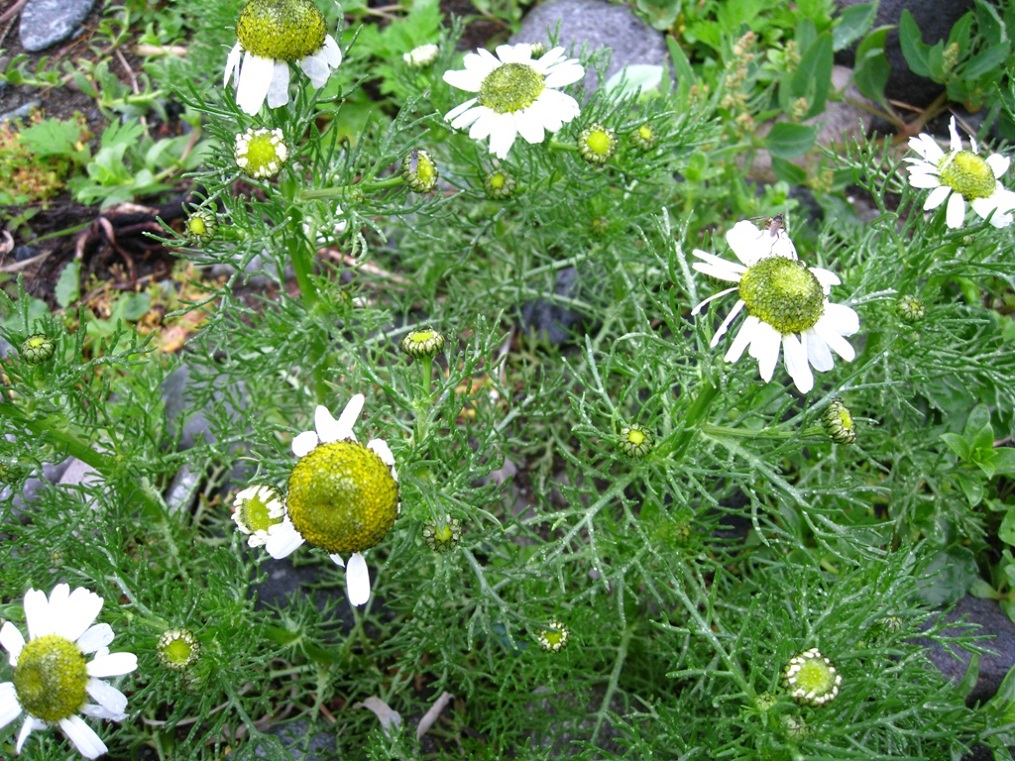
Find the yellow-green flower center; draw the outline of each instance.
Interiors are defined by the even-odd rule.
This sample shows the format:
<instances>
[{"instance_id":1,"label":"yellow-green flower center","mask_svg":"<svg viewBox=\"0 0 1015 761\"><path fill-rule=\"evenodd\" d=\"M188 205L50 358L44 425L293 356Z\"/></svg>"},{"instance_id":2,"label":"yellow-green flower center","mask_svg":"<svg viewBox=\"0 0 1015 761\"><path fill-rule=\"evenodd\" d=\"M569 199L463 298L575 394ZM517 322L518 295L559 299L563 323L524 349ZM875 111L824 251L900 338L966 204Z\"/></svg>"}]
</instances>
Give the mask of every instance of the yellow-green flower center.
<instances>
[{"instance_id":1,"label":"yellow-green flower center","mask_svg":"<svg viewBox=\"0 0 1015 761\"><path fill-rule=\"evenodd\" d=\"M200 655L200 645L193 633L186 629L173 629L163 633L158 642L157 653L164 666L173 670L182 670L194 663Z\"/></svg>"},{"instance_id":2,"label":"yellow-green flower center","mask_svg":"<svg viewBox=\"0 0 1015 761\"><path fill-rule=\"evenodd\" d=\"M267 531L271 526L282 522L282 517L273 515L269 504L276 496L272 491L265 487L258 490L247 498L240 501L236 508L239 513L238 520L252 533L260 531Z\"/></svg>"},{"instance_id":3,"label":"yellow-green flower center","mask_svg":"<svg viewBox=\"0 0 1015 761\"><path fill-rule=\"evenodd\" d=\"M374 451L356 442L340 441L319 445L298 461L289 478L287 504L289 516L295 528L309 544L325 549L331 555L361 552L375 545L388 533L398 515L398 486L389 468Z\"/></svg>"},{"instance_id":4,"label":"yellow-green flower center","mask_svg":"<svg viewBox=\"0 0 1015 761\"><path fill-rule=\"evenodd\" d=\"M838 695L841 678L830 661L822 655L815 647L789 660L784 672L784 678L793 698L807 704L819 706L833 699Z\"/></svg>"},{"instance_id":5,"label":"yellow-green flower center","mask_svg":"<svg viewBox=\"0 0 1015 761\"><path fill-rule=\"evenodd\" d=\"M615 152L617 143L612 131L599 124L594 124L582 132L579 141L579 152L586 161L597 164L605 163Z\"/></svg>"},{"instance_id":6,"label":"yellow-green flower center","mask_svg":"<svg viewBox=\"0 0 1015 761\"><path fill-rule=\"evenodd\" d=\"M545 79L535 68L526 64L508 63L500 66L487 75L481 85L479 96L479 103L498 113L509 113L522 110L532 105L545 88Z\"/></svg>"},{"instance_id":7,"label":"yellow-green flower center","mask_svg":"<svg viewBox=\"0 0 1015 761\"><path fill-rule=\"evenodd\" d=\"M237 136L234 151L234 157L238 167L247 175L256 179L270 178L277 174L287 159L288 151L280 129L269 130L264 128L256 130L249 129L244 133Z\"/></svg>"},{"instance_id":8,"label":"yellow-green flower center","mask_svg":"<svg viewBox=\"0 0 1015 761\"><path fill-rule=\"evenodd\" d=\"M939 164L940 175L942 183L952 188L966 199L971 200L990 197L996 190L996 179L990 167L984 159L976 154L964 150L949 154L943 158Z\"/></svg>"},{"instance_id":9,"label":"yellow-green flower center","mask_svg":"<svg viewBox=\"0 0 1015 761\"><path fill-rule=\"evenodd\" d=\"M321 12L308 0L252 0L241 12L237 25L237 36L243 48L256 56L294 63L320 50L323 46L327 34L326 21Z\"/></svg>"},{"instance_id":10,"label":"yellow-green flower center","mask_svg":"<svg viewBox=\"0 0 1015 761\"><path fill-rule=\"evenodd\" d=\"M87 700L86 685L89 680L84 653L74 643L61 636L51 634L28 641L22 650L13 674L13 681L18 701L24 710L36 717L51 723L76 715Z\"/></svg>"},{"instance_id":11,"label":"yellow-green flower center","mask_svg":"<svg viewBox=\"0 0 1015 761\"><path fill-rule=\"evenodd\" d=\"M408 186L415 192L424 193L432 191L436 186L439 174L435 163L427 151L414 149L404 158L402 168L403 176Z\"/></svg>"},{"instance_id":12,"label":"yellow-green flower center","mask_svg":"<svg viewBox=\"0 0 1015 761\"><path fill-rule=\"evenodd\" d=\"M771 256L762 259L749 267L742 277L738 287L739 296L745 303L748 313L769 324L782 334L801 333L814 326L824 313L824 292L819 282L810 270L801 262L778 256Z\"/></svg>"}]
</instances>

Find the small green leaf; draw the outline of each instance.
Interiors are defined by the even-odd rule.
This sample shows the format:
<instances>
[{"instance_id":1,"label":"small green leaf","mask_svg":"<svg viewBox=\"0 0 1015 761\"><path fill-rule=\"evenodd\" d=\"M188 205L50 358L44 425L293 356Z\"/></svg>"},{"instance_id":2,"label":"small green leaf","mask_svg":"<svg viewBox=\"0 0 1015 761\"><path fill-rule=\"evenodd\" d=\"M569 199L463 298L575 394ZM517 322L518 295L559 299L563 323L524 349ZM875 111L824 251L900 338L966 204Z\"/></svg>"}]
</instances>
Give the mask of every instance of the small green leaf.
<instances>
[{"instance_id":1,"label":"small green leaf","mask_svg":"<svg viewBox=\"0 0 1015 761\"><path fill-rule=\"evenodd\" d=\"M800 156L812 147L819 129L819 125L811 125L795 124L787 122L778 122L772 128L765 140L765 146L773 156L785 159L790 159Z\"/></svg>"},{"instance_id":2,"label":"small green leaf","mask_svg":"<svg viewBox=\"0 0 1015 761\"><path fill-rule=\"evenodd\" d=\"M888 33L892 27L884 26L876 29L866 36L858 47L855 59L853 78L853 82L864 96L881 104L885 104L884 89L890 75L891 69L884 52L885 41Z\"/></svg>"},{"instance_id":3,"label":"small green leaf","mask_svg":"<svg viewBox=\"0 0 1015 761\"><path fill-rule=\"evenodd\" d=\"M998 538L1010 545L1015 546L1015 508L1012 508L1005 516L998 529Z\"/></svg>"},{"instance_id":4,"label":"small green leaf","mask_svg":"<svg viewBox=\"0 0 1015 761\"><path fill-rule=\"evenodd\" d=\"M966 498L970 506L976 506L982 501L984 494L984 481L971 475L976 471L958 472L955 477L956 482Z\"/></svg>"},{"instance_id":5,"label":"small green leaf","mask_svg":"<svg viewBox=\"0 0 1015 761\"><path fill-rule=\"evenodd\" d=\"M862 3L844 8L838 16L838 22L833 31L833 47L835 51L843 50L858 39L871 28L876 18L877 7L878 3Z\"/></svg>"},{"instance_id":6,"label":"small green leaf","mask_svg":"<svg viewBox=\"0 0 1015 761\"><path fill-rule=\"evenodd\" d=\"M971 461L973 450L969 442L962 435L953 433L945 433L940 435L941 440L963 461Z\"/></svg>"},{"instance_id":7,"label":"small green leaf","mask_svg":"<svg viewBox=\"0 0 1015 761\"><path fill-rule=\"evenodd\" d=\"M78 300L80 296L80 260L75 259L69 262L61 271L54 289L56 301L61 308L66 308Z\"/></svg>"}]
</instances>

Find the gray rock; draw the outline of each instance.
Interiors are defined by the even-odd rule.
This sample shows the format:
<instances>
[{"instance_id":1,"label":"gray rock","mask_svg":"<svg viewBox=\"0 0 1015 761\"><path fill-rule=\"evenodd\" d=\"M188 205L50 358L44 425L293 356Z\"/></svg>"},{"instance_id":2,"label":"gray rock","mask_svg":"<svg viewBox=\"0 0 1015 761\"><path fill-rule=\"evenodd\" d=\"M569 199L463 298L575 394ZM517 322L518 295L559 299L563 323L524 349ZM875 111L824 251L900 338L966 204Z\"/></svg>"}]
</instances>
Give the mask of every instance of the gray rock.
<instances>
[{"instance_id":1,"label":"gray rock","mask_svg":"<svg viewBox=\"0 0 1015 761\"><path fill-rule=\"evenodd\" d=\"M70 37L78 28L89 14L94 6L94 0L29 0L21 12L19 33L21 42L26 51L35 52L43 50Z\"/></svg>"},{"instance_id":2,"label":"gray rock","mask_svg":"<svg viewBox=\"0 0 1015 761\"><path fill-rule=\"evenodd\" d=\"M960 17L973 8L973 0L880 0L877 11L875 27L886 25L897 26L903 10L909 10L921 32L924 43L931 45L947 37L953 25ZM921 107L928 105L943 92L944 87L911 71L902 53L897 30L891 30L885 40L885 55L892 71L884 91L888 98ZM839 62L853 66L855 49L844 51L837 56ZM841 8L856 5L870 0L836 0L837 6Z\"/></svg>"},{"instance_id":3,"label":"gray rock","mask_svg":"<svg viewBox=\"0 0 1015 761\"><path fill-rule=\"evenodd\" d=\"M584 315L567 306L545 298L525 303L522 307L521 319L523 328L527 333L556 346L573 342L573 335L581 325ZM554 291L556 295L568 298L574 298L578 296L580 286L578 272L573 266L558 270Z\"/></svg>"},{"instance_id":4,"label":"gray rock","mask_svg":"<svg viewBox=\"0 0 1015 761\"><path fill-rule=\"evenodd\" d=\"M604 49L611 51L612 59L604 75L605 81L628 65L667 65L668 51L663 35L633 14L629 6L611 4L602 0L555 0L534 7L525 17L518 32L510 38L512 43L550 43L550 37L560 26L556 43L577 54L585 45L589 51ZM583 83L587 93L595 90L598 83L596 73L590 68Z\"/></svg>"},{"instance_id":5,"label":"gray rock","mask_svg":"<svg viewBox=\"0 0 1015 761\"><path fill-rule=\"evenodd\" d=\"M954 608L945 615L945 620L951 622L965 622L979 626L979 630L972 633L988 637L977 644L992 652L981 656L978 681L966 699L971 704L985 701L993 697L1005 676L1015 663L1015 625L1001 610L996 601L980 599L967 596L958 601ZM958 648L948 650L928 640L921 638L920 642L928 647L928 656L941 672L955 683L962 681L971 657L970 653ZM961 630L957 627L943 630L943 634L959 635Z\"/></svg>"},{"instance_id":6,"label":"gray rock","mask_svg":"<svg viewBox=\"0 0 1015 761\"><path fill-rule=\"evenodd\" d=\"M12 120L19 120L28 117L34 109L41 106L41 101L36 98L16 108L1 114L0 115L0 123Z\"/></svg>"}]
</instances>

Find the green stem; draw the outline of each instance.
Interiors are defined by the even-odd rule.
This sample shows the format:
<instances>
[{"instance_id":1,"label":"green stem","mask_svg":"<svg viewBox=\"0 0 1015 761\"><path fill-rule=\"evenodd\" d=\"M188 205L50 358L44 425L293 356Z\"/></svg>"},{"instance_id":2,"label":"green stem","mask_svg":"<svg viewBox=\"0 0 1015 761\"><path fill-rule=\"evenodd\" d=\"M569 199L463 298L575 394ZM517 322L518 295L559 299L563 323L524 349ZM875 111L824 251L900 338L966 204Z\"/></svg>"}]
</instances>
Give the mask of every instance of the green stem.
<instances>
[{"instance_id":1,"label":"green stem","mask_svg":"<svg viewBox=\"0 0 1015 761\"><path fill-rule=\"evenodd\" d=\"M674 454L681 456L695 433L703 428L702 421L718 393L717 387L708 379L703 379L702 384L698 390L697 395L684 415L682 426L661 443L653 455L660 458L666 458Z\"/></svg>"},{"instance_id":2,"label":"green stem","mask_svg":"<svg viewBox=\"0 0 1015 761\"><path fill-rule=\"evenodd\" d=\"M376 191L404 185L406 180L399 174L383 180L371 181L365 181L349 185L338 185L325 188L319 188L301 191L295 201L306 200L340 198L344 197L350 189L365 194Z\"/></svg>"}]
</instances>

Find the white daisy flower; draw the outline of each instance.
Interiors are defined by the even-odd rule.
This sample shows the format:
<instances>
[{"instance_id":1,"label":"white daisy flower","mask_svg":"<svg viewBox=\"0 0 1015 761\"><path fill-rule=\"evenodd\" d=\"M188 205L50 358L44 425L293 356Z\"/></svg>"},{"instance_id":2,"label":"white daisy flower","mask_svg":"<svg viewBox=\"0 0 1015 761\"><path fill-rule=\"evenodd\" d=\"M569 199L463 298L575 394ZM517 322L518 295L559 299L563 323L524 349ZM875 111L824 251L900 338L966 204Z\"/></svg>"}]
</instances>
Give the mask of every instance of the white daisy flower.
<instances>
[{"instance_id":1,"label":"white daisy flower","mask_svg":"<svg viewBox=\"0 0 1015 761\"><path fill-rule=\"evenodd\" d=\"M80 715L85 715L119 722L126 718L127 697L103 679L126 674L137 668L137 657L127 652L110 653L108 647L115 636L109 624L93 624L105 601L96 594L84 588L70 589L67 584L58 584L48 598L42 590L28 590L23 603L29 638L27 642L19 629L8 620L0 630L0 643L8 651L14 681L0 683L0 729L24 714L25 719L18 734L15 750L20 753L30 733L56 723L84 757L94 759L107 752L107 747ZM86 663L86 655L95 653L93 659Z\"/></svg>"},{"instance_id":2,"label":"white daisy flower","mask_svg":"<svg viewBox=\"0 0 1015 761\"><path fill-rule=\"evenodd\" d=\"M269 485L254 485L238 492L233 501L233 509L232 517L239 531L248 536L248 546L253 548L265 545L272 527L282 522L285 512L284 506L278 492Z\"/></svg>"},{"instance_id":3,"label":"white daisy flower","mask_svg":"<svg viewBox=\"0 0 1015 761\"><path fill-rule=\"evenodd\" d=\"M519 134L530 144L542 143L546 131L554 133L579 115L580 109L576 100L558 89L584 78L585 71L577 60L566 58L562 47L555 47L534 61L532 45L527 44L497 46L496 56L484 49L464 55L465 70L446 71L442 78L453 87L479 94L450 111L444 118L456 129L469 128L470 138L480 141L490 138L489 151L504 160Z\"/></svg>"},{"instance_id":4,"label":"white daisy flower","mask_svg":"<svg viewBox=\"0 0 1015 761\"><path fill-rule=\"evenodd\" d=\"M236 72L236 100L241 110L251 115L257 114L266 99L271 109L287 104L289 99L289 64L298 64L315 88L323 87L332 71L342 63L342 52L333 37L328 33L325 17L309 0L252 0L242 10L237 23L237 42L227 58L223 87Z\"/></svg>"},{"instance_id":5,"label":"white daisy flower","mask_svg":"<svg viewBox=\"0 0 1015 761\"><path fill-rule=\"evenodd\" d=\"M732 262L698 249L692 254L703 261L692 264L695 271L736 285L705 299L692 310L693 316L715 299L737 291L739 298L714 335L710 345L714 348L740 312L746 308L747 316L723 360L735 364L746 350L758 361L760 374L766 382L770 381L782 349L787 370L801 394L810 392L814 382L811 367L823 373L833 368L833 351L846 361L852 361L856 353L844 338L859 331L859 319L855 311L847 306L829 303L827 297L831 286L840 284L839 278L829 270L808 267L798 260L796 249L781 225L781 218L775 218L767 229L761 230L749 221L740 221L726 235L726 240L741 263Z\"/></svg>"},{"instance_id":6,"label":"white daisy flower","mask_svg":"<svg viewBox=\"0 0 1015 761\"><path fill-rule=\"evenodd\" d=\"M976 214L1000 229L1012 225L1015 206L1015 192L1006 189L998 179L1009 169L1011 159L996 153L984 158L979 155L975 138L970 134L971 151L963 150L954 115L949 122L950 144L947 154L929 134L921 134L909 140L909 144L922 158L907 158L910 183L914 188L932 189L924 204L924 210L936 209L947 200L946 225L955 230L963 225L967 200Z\"/></svg>"},{"instance_id":7,"label":"white daisy flower","mask_svg":"<svg viewBox=\"0 0 1015 761\"><path fill-rule=\"evenodd\" d=\"M337 421L323 405L315 410L315 430L301 433L292 440L292 451L300 458L289 477L285 516L282 523L270 528L265 549L276 559L285 558L304 543L324 549L337 565L345 567L347 594L351 604L358 606L366 603L370 595L370 578L363 552L381 541L391 528L400 510L397 476L394 457L386 442L377 438L364 445L358 443L353 427L365 403L364 395L357 394L350 400ZM343 554L351 554L348 563L343 562Z\"/></svg>"}]
</instances>

